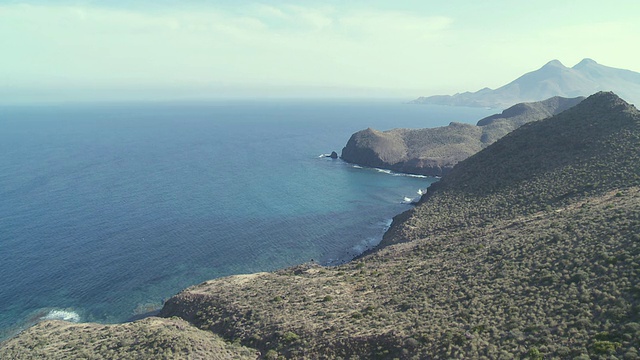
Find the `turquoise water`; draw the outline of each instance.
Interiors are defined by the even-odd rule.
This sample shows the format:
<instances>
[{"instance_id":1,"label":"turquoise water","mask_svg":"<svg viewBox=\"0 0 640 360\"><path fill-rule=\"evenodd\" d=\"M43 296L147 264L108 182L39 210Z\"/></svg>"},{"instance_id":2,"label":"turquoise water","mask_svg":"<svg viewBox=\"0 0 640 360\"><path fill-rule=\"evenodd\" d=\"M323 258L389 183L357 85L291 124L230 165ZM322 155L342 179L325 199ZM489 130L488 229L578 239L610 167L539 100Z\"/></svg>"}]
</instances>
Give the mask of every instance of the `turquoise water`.
<instances>
[{"instance_id":1,"label":"turquoise water","mask_svg":"<svg viewBox=\"0 0 640 360\"><path fill-rule=\"evenodd\" d=\"M473 122L489 114L489 110L408 105L395 102L250 101L240 102L31 106L0 107L0 339L41 318L66 318L73 321L121 322L160 306L164 300L186 287L209 279L232 274L272 270L312 260L325 264L339 263L378 243L393 216L409 208L404 199L415 197L435 179L391 174L373 169L363 169L321 156L334 150L339 152L353 132L364 128L427 127L445 125L452 121Z\"/></svg>"}]
</instances>

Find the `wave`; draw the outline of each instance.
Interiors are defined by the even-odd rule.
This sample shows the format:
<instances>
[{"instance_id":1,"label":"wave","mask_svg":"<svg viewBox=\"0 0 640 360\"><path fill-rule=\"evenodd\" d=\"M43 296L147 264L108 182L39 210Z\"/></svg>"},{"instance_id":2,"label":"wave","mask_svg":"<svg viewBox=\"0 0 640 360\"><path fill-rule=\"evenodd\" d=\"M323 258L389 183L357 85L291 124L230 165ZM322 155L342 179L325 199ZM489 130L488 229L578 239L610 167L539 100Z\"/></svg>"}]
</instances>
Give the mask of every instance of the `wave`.
<instances>
[{"instance_id":1,"label":"wave","mask_svg":"<svg viewBox=\"0 0 640 360\"><path fill-rule=\"evenodd\" d=\"M73 322L80 322L80 315L74 311L68 310L51 310L48 314L42 317L42 320L61 320Z\"/></svg>"},{"instance_id":2,"label":"wave","mask_svg":"<svg viewBox=\"0 0 640 360\"><path fill-rule=\"evenodd\" d=\"M427 189L423 190L424 189L418 189L417 194L419 195L416 197L412 197L414 198L404 196L402 203L405 204L411 204L419 202L422 196L427 193Z\"/></svg>"},{"instance_id":3,"label":"wave","mask_svg":"<svg viewBox=\"0 0 640 360\"><path fill-rule=\"evenodd\" d=\"M330 157L331 154L322 154L317 157L320 158Z\"/></svg>"},{"instance_id":4,"label":"wave","mask_svg":"<svg viewBox=\"0 0 640 360\"><path fill-rule=\"evenodd\" d=\"M361 254L366 251L375 248L381 241L384 234L392 225L393 219L386 219L376 223L376 227L380 227L382 231L381 232L380 236L369 237L363 240L358 244L352 247L352 250L356 252L357 254Z\"/></svg>"},{"instance_id":5,"label":"wave","mask_svg":"<svg viewBox=\"0 0 640 360\"><path fill-rule=\"evenodd\" d=\"M391 170L379 168L368 168L374 170L380 173L386 174L394 176L405 177L420 178L422 179L433 178L435 177L424 175L413 174L407 173L403 173L395 172ZM352 165L353 168L359 169L363 169L365 167L358 165ZM434 178L438 178L440 177L436 177Z\"/></svg>"},{"instance_id":6,"label":"wave","mask_svg":"<svg viewBox=\"0 0 640 360\"><path fill-rule=\"evenodd\" d=\"M367 239L362 241L358 244L352 247L352 249L357 255L364 253L364 252L373 248L382 240L376 237L371 237Z\"/></svg>"},{"instance_id":7,"label":"wave","mask_svg":"<svg viewBox=\"0 0 640 360\"><path fill-rule=\"evenodd\" d=\"M417 178L430 178L430 176L423 175L411 174L395 173L392 175L397 176L403 176Z\"/></svg>"}]
</instances>

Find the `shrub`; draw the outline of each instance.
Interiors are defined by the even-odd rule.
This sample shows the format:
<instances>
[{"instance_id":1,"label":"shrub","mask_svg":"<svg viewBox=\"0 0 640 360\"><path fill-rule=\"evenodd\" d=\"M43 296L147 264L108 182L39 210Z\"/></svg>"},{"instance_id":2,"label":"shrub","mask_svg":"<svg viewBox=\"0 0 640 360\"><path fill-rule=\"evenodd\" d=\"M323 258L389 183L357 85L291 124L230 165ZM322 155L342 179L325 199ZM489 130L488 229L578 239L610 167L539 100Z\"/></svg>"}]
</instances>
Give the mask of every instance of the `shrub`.
<instances>
[{"instance_id":1,"label":"shrub","mask_svg":"<svg viewBox=\"0 0 640 360\"><path fill-rule=\"evenodd\" d=\"M296 334L296 333L289 331L287 333L286 331L282 337L282 340L287 343L291 343L296 341L299 339L299 335Z\"/></svg>"},{"instance_id":2,"label":"shrub","mask_svg":"<svg viewBox=\"0 0 640 360\"><path fill-rule=\"evenodd\" d=\"M596 341L593 345L593 351L597 354L608 354L615 351L618 348L622 346L622 344L618 342L604 341Z\"/></svg>"}]
</instances>

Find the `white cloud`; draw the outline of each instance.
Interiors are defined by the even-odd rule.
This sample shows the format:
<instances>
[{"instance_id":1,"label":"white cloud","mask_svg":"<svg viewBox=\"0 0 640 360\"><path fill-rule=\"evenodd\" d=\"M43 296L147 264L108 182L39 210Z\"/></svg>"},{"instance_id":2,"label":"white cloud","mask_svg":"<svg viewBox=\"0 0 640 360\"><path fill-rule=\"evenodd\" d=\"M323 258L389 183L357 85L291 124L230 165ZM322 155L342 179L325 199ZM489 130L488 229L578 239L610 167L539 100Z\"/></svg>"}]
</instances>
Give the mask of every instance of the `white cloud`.
<instances>
[{"instance_id":1,"label":"white cloud","mask_svg":"<svg viewBox=\"0 0 640 360\"><path fill-rule=\"evenodd\" d=\"M330 85L357 83L363 85L384 86L373 75L380 72L380 66L386 66L401 48L420 45L424 39L435 36L450 25L450 19L439 17L431 18L396 12L391 13L370 11L339 14L332 7L306 7L298 5L273 6L259 5L248 7L240 15L209 8L198 11L177 11L161 13L145 13L90 7L8 5L0 7L0 45L11 50L9 56L3 56L0 77L18 82L22 80L59 81L62 77L74 82L187 82L192 81L247 82L253 79L259 83L291 82Z\"/></svg>"}]
</instances>

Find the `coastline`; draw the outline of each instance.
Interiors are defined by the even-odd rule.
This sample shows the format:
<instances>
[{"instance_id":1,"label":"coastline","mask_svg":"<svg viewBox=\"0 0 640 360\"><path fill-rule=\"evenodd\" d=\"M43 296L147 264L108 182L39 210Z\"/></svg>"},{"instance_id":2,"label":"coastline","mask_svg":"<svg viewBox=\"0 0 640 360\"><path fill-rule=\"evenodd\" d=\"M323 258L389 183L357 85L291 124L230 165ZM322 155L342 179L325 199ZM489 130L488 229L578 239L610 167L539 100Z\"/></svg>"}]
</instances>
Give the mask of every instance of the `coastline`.
<instances>
[{"instance_id":1,"label":"coastline","mask_svg":"<svg viewBox=\"0 0 640 360\"><path fill-rule=\"evenodd\" d=\"M108 325L125 324L160 315L167 301L179 293L200 284L193 284L181 289L176 293L169 296L158 308L139 314L134 314L122 321L112 322L83 321L80 315L72 309L50 308L39 309L25 321L3 330L0 337L0 344L7 341L41 322L50 320L63 321L75 324L91 324ZM274 269L268 272L285 271L289 269L308 266L318 266L332 268L351 263L376 252L389 245L383 244L389 233L398 223L398 219L404 214L411 211L413 207L419 203L414 201L405 204L412 207L392 217L380 220L383 229L380 235L375 240L375 244L371 244L370 240L365 239L349 248L344 250L343 255L337 258L319 262L315 259L297 264ZM419 174L400 172L391 169L377 168L347 162L340 158L338 160L350 165L357 169L375 172L390 176L401 177L407 177L436 180L421 189L426 189L439 180L440 177ZM203 283L223 278L255 274L251 272L245 273L228 275L204 280ZM362 251L349 251L362 246ZM324 154L318 157L325 157Z\"/></svg>"}]
</instances>

